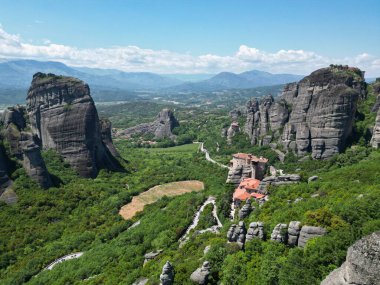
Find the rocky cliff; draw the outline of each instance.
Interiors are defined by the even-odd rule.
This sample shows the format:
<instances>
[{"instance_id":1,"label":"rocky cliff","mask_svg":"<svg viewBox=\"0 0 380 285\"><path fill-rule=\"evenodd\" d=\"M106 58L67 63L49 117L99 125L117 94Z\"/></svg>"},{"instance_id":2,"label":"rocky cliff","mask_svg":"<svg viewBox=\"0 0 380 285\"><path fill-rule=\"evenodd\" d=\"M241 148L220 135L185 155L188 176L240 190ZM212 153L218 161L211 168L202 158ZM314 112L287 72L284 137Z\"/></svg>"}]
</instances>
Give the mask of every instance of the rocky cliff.
<instances>
[{"instance_id":1,"label":"rocky cliff","mask_svg":"<svg viewBox=\"0 0 380 285\"><path fill-rule=\"evenodd\" d=\"M277 102L270 96L265 97L259 101L255 98L247 103L247 120L245 131L251 139L252 144L268 144L273 138L287 150L291 150L301 156L311 153L312 157L318 159L328 158L344 149L347 139L352 135L352 128L358 99L366 97L364 77L364 73L358 69L345 66L333 66L315 71L297 83L292 83L285 86L281 96Z\"/></svg>"},{"instance_id":2,"label":"rocky cliff","mask_svg":"<svg viewBox=\"0 0 380 285\"><path fill-rule=\"evenodd\" d=\"M379 148L380 146L380 78L377 78L374 84L372 85L374 94L377 95L377 99L372 109L372 112L377 112L375 123L372 133L371 145L375 148Z\"/></svg>"},{"instance_id":3,"label":"rocky cliff","mask_svg":"<svg viewBox=\"0 0 380 285\"><path fill-rule=\"evenodd\" d=\"M285 101L281 100L275 102L273 97L270 95L264 97L260 100L254 98L247 102L247 121L245 127L245 131L251 139L251 143L254 144L266 145L270 143L272 136L279 137L282 126L288 121L289 111Z\"/></svg>"},{"instance_id":4,"label":"rocky cliff","mask_svg":"<svg viewBox=\"0 0 380 285\"><path fill-rule=\"evenodd\" d=\"M157 117L153 122L149 123L145 123L123 130L118 133L118 136L129 137L136 135L146 135L150 134L154 136L155 139L160 139L167 138L174 139L175 137L172 132L173 129L179 125L179 124L173 113L170 109L163 109L157 116Z\"/></svg>"},{"instance_id":5,"label":"rocky cliff","mask_svg":"<svg viewBox=\"0 0 380 285\"><path fill-rule=\"evenodd\" d=\"M38 73L33 76L32 83L27 95L27 110L29 117L32 133L36 138L39 145L44 149L54 149L73 167L77 170L80 175L84 177L92 177L96 176L100 168L107 168L111 170L117 170L121 169L120 165L111 152L112 141L103 141L102 138L108 138L107 124L105 128L103 136L101 126L93 100L90 94L89 86L79 79L49 74Z\"/></svg>"},{"instance_id":6,"label":"rocky cliff","mask_svg":"<svg viewBox=\"0 0 380 285\"><path fill-rule=\"evenodd\" d=\"M4 139L9 146L7 150L9 156L14 158L22 164L27 174L42 187L45 188L52 186L52 182L41 154L39 145L37 144L34 135L27 129L26 112L24 107L17 106L15 107L11 107L4 111L1 121L2 121Z\"/></svg>"},{"instance_id":7,"label":"rocky cliff","mask_svg":"<svg viewBox=\"0 0 380 285\"><path fill-rule=\"evenodd\" d=\"M379 231L363 238L358 241L348 249L346 260L342 265L342 266L332 272L322 281L321 285L376 285L380 284L380 231Z\"/></svg>"}]
</instances>

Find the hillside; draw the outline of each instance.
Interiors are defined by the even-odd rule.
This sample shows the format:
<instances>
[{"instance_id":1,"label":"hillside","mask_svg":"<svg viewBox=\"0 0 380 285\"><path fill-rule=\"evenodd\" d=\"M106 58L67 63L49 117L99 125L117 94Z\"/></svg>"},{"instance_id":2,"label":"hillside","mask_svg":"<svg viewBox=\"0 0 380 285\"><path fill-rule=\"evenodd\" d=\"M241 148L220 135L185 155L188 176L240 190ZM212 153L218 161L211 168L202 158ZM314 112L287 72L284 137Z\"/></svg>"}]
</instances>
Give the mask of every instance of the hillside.
<instances>
[{"instance_id":1,"label":"hillside","mask_svg":"<svg viewBox=\"0 0 380 285\"><path fill-rule=\"evenodd\" d=\"M206 108L181 106L173 111L180 124L172 130L178 139L168 144L164 142L153 145L134 144L127 139L112 140L111 122L97 117L97 109L90 95L90 88L80 79L36 73L28 95L27 108L15 107L2 114L0 154L0 190L11 190L17 199L8 204L0 202L0 284L134 284L139 280L147 284L159 284L163 269L167 278L174 278L174 284L195 284L190 278L206 278L209 284L317 285L346 260L347 250L363 237L380 230L380 150L372 146L377 134L380 110L376 109L379 92L378 83L366 84L360 70L341 66L332 66L315 71L295 84L287 85L281 98L263 97L231 111L210 106ZM226 182L229 170L226 166L234 153L250 153L269 164L263 179L291 175L299 178L293 183L265 184L267 199L252 199L251 206L243 200L237 207L231 220L231 206L235 185ZM135 102L99 108L100 116L110 118L117 128L129 127L151 119L165 105L149 102ZM329 127L333 140L326 136L302 136L291 125L304 124L314 131L316 122L305 118L316 114L327 122L334 117ZM301 232L294 234L291 223L324 233L315 238L302 236L304 243L292 244L286 239L292 234L301 240ZM294 101L288 105L280 105L288 110L286 121L278 121L280 99L285 95ZM119 213L123 206L132 204L140 198L139 206L125 221ZM252 143L252 133L259 139L271 134L279 143L274 144ZM307 139L311 142L329 139L324 148L300 148ZM228 141L223 132L234 123L240 127ZM280 146L287 129L296 133L286 141L295 148ZM46 187L36 175L49 174L51 184ZM203 187L185 189L177 186L190 181ZM55 261L68 256L73 258L57 264L51 270L46 268ZM363 256L378 256L364 250L376 248L377 244L363 248ZM262 225L260 235L253 231L249 232L258 221ZM345 144L338 148L337 134L345 138ZM123 169L107 166L116 159ZM231 243L231 228L240 230ZM277 150L284 153L283 162L279 158ZM29 171L35 162L39 162L35 171ZM327 155L313 155L331 149ZM306 110L301 108L306 101L310 105ZM204 142L204 153L197 142ZM240 211L251 208L243 217ZM167 196L164 189L171 189ZM44 98L48 104L42 104Z\"/></svg>"}]
</instances>

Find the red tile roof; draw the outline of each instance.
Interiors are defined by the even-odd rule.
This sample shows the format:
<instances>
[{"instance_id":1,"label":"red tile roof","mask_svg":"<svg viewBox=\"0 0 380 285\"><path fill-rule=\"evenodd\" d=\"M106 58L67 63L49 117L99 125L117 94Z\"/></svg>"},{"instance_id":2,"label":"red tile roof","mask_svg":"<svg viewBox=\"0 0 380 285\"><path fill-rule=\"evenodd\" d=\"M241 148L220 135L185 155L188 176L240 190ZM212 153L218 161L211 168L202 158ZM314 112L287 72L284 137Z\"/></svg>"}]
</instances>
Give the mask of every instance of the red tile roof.
<instances>
[{"instance_id":1,"label":"red tile roof","mask_svg":"<svg viewBox=\"0 0 380 285\"><path fill-rule=\"evenodd\" d=\"M233 195L233 200L239 200L243 201L253 197L253 198L260 199L264 197L266 196L264 194L256 193L254 192L250 193L250 190L257 190L259 186L260 182L261 181L253 178L245 178L239 185L235 190L234 194Z\"/></svg>"},{"instance_id":2,"label":"red tile roof","mask_svg":"<svg viewBox=\"0 0 380 285\"><path fill-rule=\"evenodd\" d=\"M259 186L261 181L257 179L253 178L246 178L239 184L239 188L243 187L244 188L248 190L256 190Z\"/></svg>"}]
</instances>

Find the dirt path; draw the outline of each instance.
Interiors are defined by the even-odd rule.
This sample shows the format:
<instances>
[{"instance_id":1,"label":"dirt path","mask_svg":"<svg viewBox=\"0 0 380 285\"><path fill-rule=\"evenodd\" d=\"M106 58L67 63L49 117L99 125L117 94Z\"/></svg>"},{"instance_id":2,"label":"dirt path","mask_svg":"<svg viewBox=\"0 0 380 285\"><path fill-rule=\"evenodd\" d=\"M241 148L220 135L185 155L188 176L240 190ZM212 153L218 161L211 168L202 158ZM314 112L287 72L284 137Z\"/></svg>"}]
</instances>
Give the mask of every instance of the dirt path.
<instances>
[{"instance_id":1,"label":"dirt path","mask_svg":"<svg viewBox=\"0 0 380 285\"><path fill-rule=\"evenodd\" d=\"M57 259L53 262L48 265L44 270L50 270L56 265L62 262L69 260L78 258L82 256L83 254L83 252L77 252L79 253L75 253L67 255L66 255L58 259Z\"/></svg>"},{"instance_id":2,"label":"dirt path","mask_svg":"<svg viewBox=\"0 0 380 285\"><path fill-rule=\"evenodd\" d=\"M211 158L209 153L207 149L205 148L204 147L204 143L202 142L200 142L200 151L204 153L205 153L205 159L210 162L216 164L221 167L224 168L230 168L226 165L224 165L216 161Z\"/></svg>"},{"instance_id":3,"label":"dirt path","mask_svg":"<svg viewBox=\"0 0 380 285\"><path fill-rule=\"evenodd\" d=\"M199 231L199 233L203 233L208 231L212 232L217 233L219 229L223 227L222 223L221 222L218 217L217 213L216 198L211 196L210 196L202 205L195 215L193 221L189 227L187 229L184 235L179 239L180 245L181 248L189 239L189 234L192 229L195 229L199 222L200 216L203 211L208 204L213 204L213 210L212 212L213 216L217 222L217 225L215 225L209 228L205 229Z\"/></svg>"},{"instance_id":4,"label":"dirt path","mask_svg":"<svg viewBox=\"0 0 380 285\"><path fill-rule=\"evenodd\" d=\"M172 197L195 191L197 192L204 189L204 183L200 181L194 180L187 181L182 181L169 183L155 186L137 196L133 197L132 201L124 206L120 209L119 214L126 220L130 219L135 216L135 214L143 210L145 205L151 204L155 202L164 196Z\"/></svg>"}]
</instances>

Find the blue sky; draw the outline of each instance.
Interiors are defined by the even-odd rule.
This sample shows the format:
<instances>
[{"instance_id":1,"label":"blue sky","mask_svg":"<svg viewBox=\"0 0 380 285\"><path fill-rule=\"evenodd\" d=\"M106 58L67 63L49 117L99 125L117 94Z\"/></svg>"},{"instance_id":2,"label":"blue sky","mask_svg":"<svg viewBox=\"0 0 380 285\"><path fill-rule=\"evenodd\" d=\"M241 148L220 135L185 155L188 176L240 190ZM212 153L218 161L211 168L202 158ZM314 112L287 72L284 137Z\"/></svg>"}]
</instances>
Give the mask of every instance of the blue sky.
<instances>
[{"instance_id":1,"label":"blue sky","mask_svg":"<svg viewBox=\"0 0 380 285\"><path fill-rule=\"evenodd\" d=\"M365 69L372 74L380 75L380 1L370 0L353 1L349 0L311 0L265 1L181 0L159 1L149 0L67 0L63 1L45 0L0 0L0 22L2 26L0 36L0 56L7 58L13 57L57 60L73 65L83 65L95 67L116 68L134 71L145 70L165 73L178 72L186 73L209 72L217 72L225 69L237 72L254 68L277 72L305 73L331 62L353 64ZM20 52L14 49L17 43L25 45ZM100 51L99 60L93 60L96 56ZM113 53L120 61L111 58ZM9 41L14 37L9 49Z\"/></svg>"}]
</instances>

